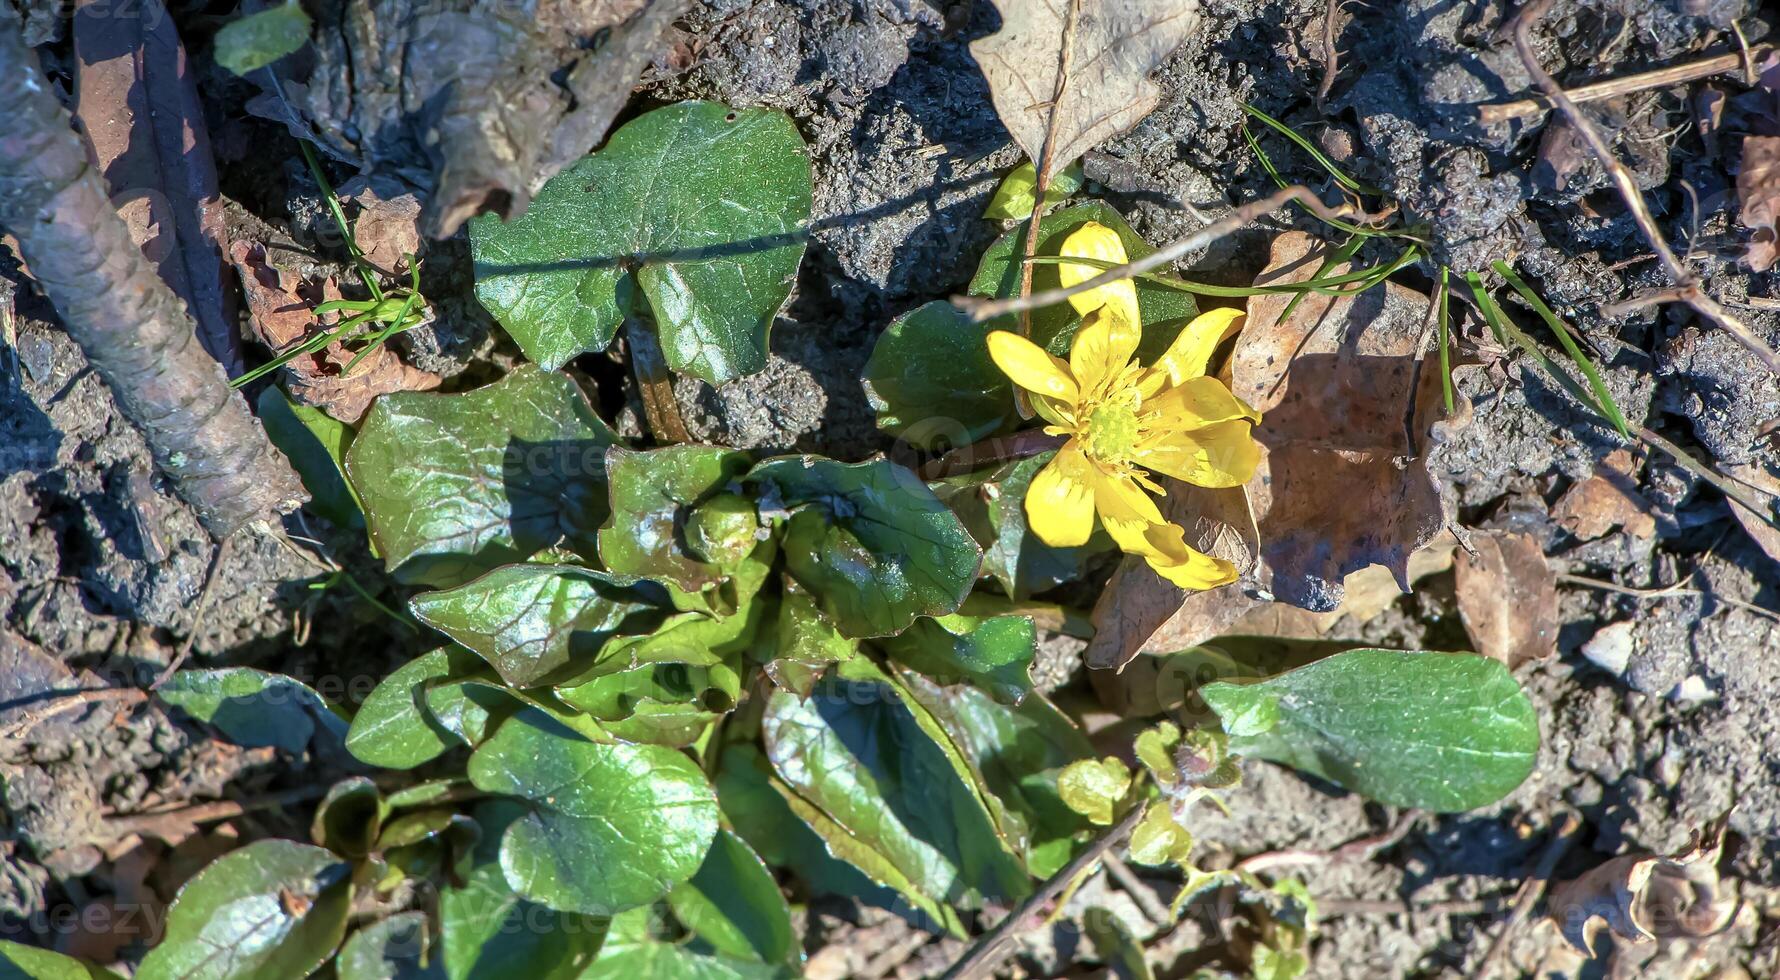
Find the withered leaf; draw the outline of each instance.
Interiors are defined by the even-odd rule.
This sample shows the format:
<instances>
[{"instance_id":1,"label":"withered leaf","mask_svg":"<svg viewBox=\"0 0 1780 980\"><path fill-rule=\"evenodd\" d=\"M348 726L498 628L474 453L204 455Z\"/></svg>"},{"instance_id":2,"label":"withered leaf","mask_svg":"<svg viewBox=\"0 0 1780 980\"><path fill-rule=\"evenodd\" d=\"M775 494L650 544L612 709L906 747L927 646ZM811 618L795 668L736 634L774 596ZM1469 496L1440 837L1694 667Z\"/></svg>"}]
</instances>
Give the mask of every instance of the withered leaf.
<instances>
[{"instance_id":1,"label":"withered leaf","mask_svg":"<svg viewBox=\"0 0 1780 980\"><path fill-rule=\"evenodd\" d=\"M1731 922L1737 903L1720 892L1718 871L1728 813L1696 832L1686 846L1672 855L1635 854L1614 858L1554 889L1547 911L1564 937L1574 948L1591 956L1600 955L1595 943L1603 930L1635 943L1656 939L1700 938L1718 933Z\"/></svg>"},{"instance_id":2,"label":"withered leaf","mask_svg":"<svg viewBox=\"0 0 1780 980\"><path fill-rule=\"evenodd\" d=\"M1652 506L1636 488L1635 462L1629 450L1618 449L1604 458L1591 476L1574 484L1552 508L1551 517L1582 541L1593 540L1607 534L1613 527L1621 527L1638 538L1650 538L1657 529Z\"/></svg>"},{"instance_id":3,"label":"withered leaf","mask_svg":"<svg viewBox=\"0 0 1780 980\"><path fill-rule=\"evenodd\" d=\"M1050 179L1097 144L1131 128L1158 105L1161 90L1147 78L1199 24L1199 0L994 0L1004 22L998 33L971 43L971 51L988 81L996 111L1016 142L1036 164L1042 183Z\"/></svg>"},{"instance_id":4,"label":"withered leaf","mask_svg":"<svg viewBox=\"0 0 1780 980\"><path fill-rule=\"evenodd\" d=\"M342 373L356 355L337 342L316 353L296 357L283 367L287 392L296 403L318 407L340 422L358 423L377 396L398 391L427 391L438 387L442 380L438 375L409 366L386 344L367 355L348 377ZM250 326L258 340L277 352L302 339L317 323L311 310L315 303L341 298L331 279L317 285L310 296L303 295L304 284L269 264L264 246L240 240L231 246L231 258L240 276L251 316Z\"/></svg>"},{"instance_id":5,"label":"withered leaf","mask_svg":"<svg viewBox=\"0 0 1780 980\"><path fill-rule=\"evenodd\" d=\"M1726 499L1739 523L1765 554L1776 562L1780 562L1780 531L1772 522L1775 518L1773 501L1780 498L1780 479L1755 464L1724 467L1728 476L1763 492L1755 497L1767 506L1766 513L1758 513L1733 498Z\"/></svg>"},{"instance_id":6,"label":"withered leaf","mask_svg":"<svg viewBox=\"0 0 1780 980\"><path fill-rule=\"evenodd\" d=\"M1750 135L1743 140L1742 165L1737 178L1741 222L1751 233L1745 252L1745 261L1755 271L1764 271L1771 267L1780 256L1780 170L1780 136Z\"/></svg>"},{"instance_id":7,"label":"withered leaf","mask_svg":"<svg viewBox=\"0 0 1780 980\"><path fill-rule=\"evenodd\" d=\"M139 246L167 286L187 303L203 347L233 375L242 369L233 295L226 287L222 248L227 236L206 125L192 72L172 17L159 0L144 0L124 17L110 4L81 0L73 18L76 65L76 111L113 200Z\"/></svg>"},{"instance_id":8,"label":"withered leaf","mask_svg":"<svg viewBox=\"0 0 1780 980\"><path fill-rule=\"evenodd\" d=\"M1556 574L1547 562L1541 546L1533 536L1521 532L1483 531L1472 536L1475 553L1459 553L1455 560L1455 585L1460 616L1478 652L1503 662L1511 671L1527 661L1542 659L1554 653L1560 621L1556 588Z\"/></svg>"}]
</instances>

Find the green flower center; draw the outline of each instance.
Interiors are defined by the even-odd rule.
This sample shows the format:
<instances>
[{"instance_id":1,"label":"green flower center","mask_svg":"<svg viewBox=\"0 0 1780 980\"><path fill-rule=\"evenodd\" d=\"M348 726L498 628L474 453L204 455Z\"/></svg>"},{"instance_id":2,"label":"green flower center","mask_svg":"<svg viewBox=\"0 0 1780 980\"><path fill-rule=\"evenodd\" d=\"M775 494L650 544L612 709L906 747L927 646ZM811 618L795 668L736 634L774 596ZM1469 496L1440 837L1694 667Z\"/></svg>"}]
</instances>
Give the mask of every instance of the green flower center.
<instances>
[{"instance_id":1,"label":"green flower center","mask_svg":"<svg viewBox=\"0 0 1780 980\"><path fill-rule=\"evenodd\" d=\"M1123 462L1130 458L1138 442L1139 430L1137 414L1130 400L1121 398L1105 402L1093 408L1089 415L1083 439L1086 453L1099 461L1111 463Z\"/></svg>"}]
</instances>

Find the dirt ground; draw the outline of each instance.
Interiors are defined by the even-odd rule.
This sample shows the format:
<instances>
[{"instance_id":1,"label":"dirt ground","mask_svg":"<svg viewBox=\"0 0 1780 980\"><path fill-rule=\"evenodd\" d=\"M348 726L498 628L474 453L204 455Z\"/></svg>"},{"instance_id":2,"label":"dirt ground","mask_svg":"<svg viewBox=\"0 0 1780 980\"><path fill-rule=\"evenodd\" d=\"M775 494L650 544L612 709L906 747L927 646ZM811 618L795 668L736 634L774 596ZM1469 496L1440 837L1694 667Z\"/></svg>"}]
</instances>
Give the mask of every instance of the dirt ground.
<instances>
[{"instance_id":1,"label":"dirt ground","mask_svg":"<svg viewBox=\"0 0 1780 980\"><path fill-rule=\"evenodd\" d=\"M1304 878L1325 911L1313 944L1312 977L1466 976L1502 928L1516 889L1572 812L1582 819L1555 871L1562 880L1619 853L1671 851L1734 804L1723 872L1741 903L1731 928L1716 937L1626 949L1585 966L1548 925L1517 928L1507 961L1542 976L1774 977L1780 898L1780 561L1745 530L1719 492L1658 452L1639 452L1631 476L1654 522L1583 541L1551 516L1552 505L1623 442L1523 361L1494 354L1481 323L1458 324L1474 421L1433 456L1467 527L1532 533L1560 574L1620 585L1561 584L1558 654L1519 669L1545 734L1536 773L1511 797L1482 812L1416 818L1408 834L1364 860L1309 863ZM1780 384L1730 338L1671 306L1607 317L1600 305L1668 282L1596 166L1541 152L1545 116L1485 127L1467 107L1521 95L1531 84L1510 47L1491 44L1504 4L1417 0L1344 7L1335 39L1340 58L1322 105L1324 0L1206 0L1203 29L1165 65L1161 108L1086 159L1088 191L1116 206L1154 244L1196 229L1197 219L1274 188L1241 137L1245 100L1301 129L1359 178L1382 187L1429 233L1437 259L1462 270L1509 258L1598 350L1608 386L1628 418L1719 464L1779 471ZM700 0L676 28L698 51L688 67L653 66L629 112L687 97L784 108L809 142L816 182L813 241L764 372L720 388L683 378L677 392L697 437L745 448L806 450L852 459L900 449L876 431L859 377L877 334L898 313L960 292L998 227L980 215L1000 176L1019 160L966 46L998 24L988 4L937 0ZM195 627L198 661L282 670L348 701L424 644L341 588L318 592L319 570L267 539L235 549L202 625L190 613L210 553L194 517L155 483L143 444L40 300L20 291L17 343L0 353L0 703L10 675L32 669L86 670L142 682ZM55 750L0 748L0 932L32 934L47 912L116 892L123 877L107 819L155 806L320 784L342 772L340 760L281 758L231 747L154 707L70 715ZM1731 301L1775 294L1775 277L1740 267L1731 132L1700 133L1694 84L1611 99L1597 107L1672 240L1684 242L1708 290ZM1773 35L1777 11L1737 0L1565 0L1548 16L1539 47L1549 69L1568 86L1695 57L1734 42L1733 22L1753 44ZM1390 829L1401 815L1274 766L1252 763L1226 817L1206 808L1195 832L1222 862L1284 849L1325 850ZM958 952L876 909L819 902L807 911L813 977L937 975ZM288 136L270 123L235 120L250 153L221 162L225 193L298 244L313 236L319 209ZM512 352L474 306L462 240L434 246L440 321L402 341L419 364L467 387L482 378L470 361ZM1329 635L1400 647L1465 647L1449 570L1367 621L1343 620ZM1071 907L1111 906L1155 949L1179 954L1166 976L1226 965L1194 951L1221 941L1202 915L1164 929L1124 890L1099 881ZM1265 263L1269 238L1296 218L1283 212L1186 262L1196 279L1247 284ZM1014 969L1039 977L1086 969L1090 954L1069 920L1029 941ZM360 545L311 518L306 529L390 602L399 601ZM1311 159L1276 139L1267 142L1287 179L1322 186ZM304 825L301 807L243 818L289 834ZM1047 645L1056 675L1071 676L1080 645L1060 637ZM636 394L602 391L601 405L635 428ZM1771 342L1780 342L1780 313L1739 309ZM616 387L623 375L592 354L577 365ZM219 81L219 120L242 97ZM1426 289L1428 265L1398 277ZM1165 902L1174 885L1143 879ZM1712 84L1743 93L1735 74Z\"/></svg>"}]
</instances>

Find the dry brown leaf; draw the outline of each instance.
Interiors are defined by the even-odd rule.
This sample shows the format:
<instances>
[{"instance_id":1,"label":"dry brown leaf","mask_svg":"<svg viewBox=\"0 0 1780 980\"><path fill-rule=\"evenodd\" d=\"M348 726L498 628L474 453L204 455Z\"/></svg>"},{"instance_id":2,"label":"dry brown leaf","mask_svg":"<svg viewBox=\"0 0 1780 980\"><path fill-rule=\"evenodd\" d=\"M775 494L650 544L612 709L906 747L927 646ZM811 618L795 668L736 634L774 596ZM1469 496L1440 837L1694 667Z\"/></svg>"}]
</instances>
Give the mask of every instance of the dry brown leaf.
<instances>
[{"instance_id":1,"label":"dry brown leaf","mask_svg":"<svg viewBox=\"0 0 1780 980\"><path fill-rule=\"evenodd\" d=\"M1554 889L1547 912L1573 947L1592 956L1599 956L1595 941L1603 930L1635 943L1660 938L1701 938L1719 932L1732 920L1737 904L1721 893L1717 867L1722 851L1728 812L1696 833L1686 847L1670 856L1630 855L1615 858Z\"/></svg>"},{"instance_id":2,"label":"dry brown leaf","mask_svg":"<svg viewBox=\"0 0 1780 980\"><path fill-rule=\"evenodd\" d=\"M1409 558L1446 528L1454 507L1426 463L1431 447L1470 419L1470 404L1459 393L1454 419L1445 419L1437 359L1430 357L1417 377L1416 363L1425 337L1427 297L1390 281L1351 298L1303 294L1289 318L1281 319L1292 299L1289 295L1255 296L1232 359L1232 390L1265 414L1255 433L1263 448L1262 461L1248 487L1260 527L1264 583L1278 600L1316 611L1335 610L1344 597L1344 576L1376 563L1390 570L1404 592L1408 590ZM1274 239L1270 264L1257 283L1301 282L1316 275L1322 257L1312 236L1290 231Z\"/></svg>"},{"instance_id":3,"label":"dry brown leaf","mask_svg":"<svg viewBox=\"0 0 1780 980\"><path fill-rule=\"evenodd\" d=\"M342 422L357 423L378 395L399 391L424 391L439 387L440 376L406 365L386 344L365 357L349 378L341 373L355 355L337 342L317 353L296 357L285 366L286 391L298 403L318 407ZM239 241L231 246L231 259L239 273L250 310L252 331L262 343L274 350L282 350L304 337L316 323L312 308L316 303L341 298L331 278L310 289L293 276L286 276L268 263L265 249L256 243Z\"/></svg>"},{"instance_id":4,"label":"dry brown leaf","mask_svg":"<svg viewBox=\"0 0 1780 980\"><path fill-rule=\"evenodd\" d=\"M421 245L420 223L422 208L419 198L395 181L357 177L340 188L339 196L358 205L360 210L353 223L353 236L367 261L379 270L394 272L406 269L410 256L418 255Z\"/></svg>"},{"instance_id":5,"label":"dry brown leaf","mask_svg":"<svg viewBox=\"0 0 1780 980\"><path fill-rule=\"evenodd\" d=\"M1734 516L1757 545L1773 560L1780 563L1780 531L1771 522L1773 515L1772 501L1780 498L1780 479L1753 464L1723 467L1728 476L1763 492L1760 500L1769 505L1768 515L1759 514L1732 498L1728 498Z\"/></svg>"},{"instance_id":6,"label":"dry brown leaf","mask_svg":"<svg viewBox=\"0 0 1780 980\"><path fill-rule=\"evenodd\" d=\"M1741 221L1751 232L1744 259L1752 269L1759 272L1769 269L1780 256L1780 181L1780 136L1751 135L1744 138L1741 167L1737 180Z\"/></svg>"},{"instance_id":7,"label":"dry brown leaf","mask_svg":"<svg viewBox=\"0 0 1780 980\"><path fill-rule=\"evenodd\" d=\"M1199 0L994 0L1004 22L997 33L971 43L971 52L988 80L997 115L1046 181L1094 146L1131 128L1158 105L1161 90L1147 78L1199 25Z\"/></svg>"},{"instance_id":8,"label":"dry brown leaf","mask_svg":"<svg viewBox=\"0 0 1780 980\"><path fill-rule=\"evenodd\" d=\"M1548 564L1538 540L1522 532L1482 531L1473 534L1475 554L1461 553L1455 559L1455 585L1460 616L1478 652L1502 662L1511 670L1530 660L1544 659L1554 653L1560 624L1555 573Z\"/></svg>"},{"instance_id":9,"label":"dry brown leaf","mask_svg":"<svg viewBox=\"0 0 1780 980\"><path fill-rule=\"evenodd\" d=\"M1623 527L1627 533L1646 539L1655 535L1656 525L1652 505L1636 488L1636 463L1630 451L1619 448L1604 458L1590 477L1574 484L1551 509L1551 518L1582 541L1593 540L1607 534L1613 527Z\"/></svg>"}]
</instances>

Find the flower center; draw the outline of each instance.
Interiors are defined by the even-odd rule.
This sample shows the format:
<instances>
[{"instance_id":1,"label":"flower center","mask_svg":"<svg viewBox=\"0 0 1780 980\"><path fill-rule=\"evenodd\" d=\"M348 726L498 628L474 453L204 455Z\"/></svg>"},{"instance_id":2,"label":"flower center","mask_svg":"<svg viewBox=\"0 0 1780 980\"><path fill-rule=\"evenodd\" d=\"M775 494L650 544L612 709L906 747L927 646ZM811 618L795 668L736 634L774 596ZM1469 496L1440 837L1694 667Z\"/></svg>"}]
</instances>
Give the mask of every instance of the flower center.
<instances>
[{"instance_id":1,"label":"flower center","mask_svg":"<svg viewBox=\"0 0 1780 980\"><path fill-rule=\"evenodd\" d=\"M1120 463L1130 458L1138 442L1139 428L1137 415L1132 398L1114 398L1098 405L1090 411L1083 435L1085 453L1101 462Z\"/></svg>"}]
</instances>

